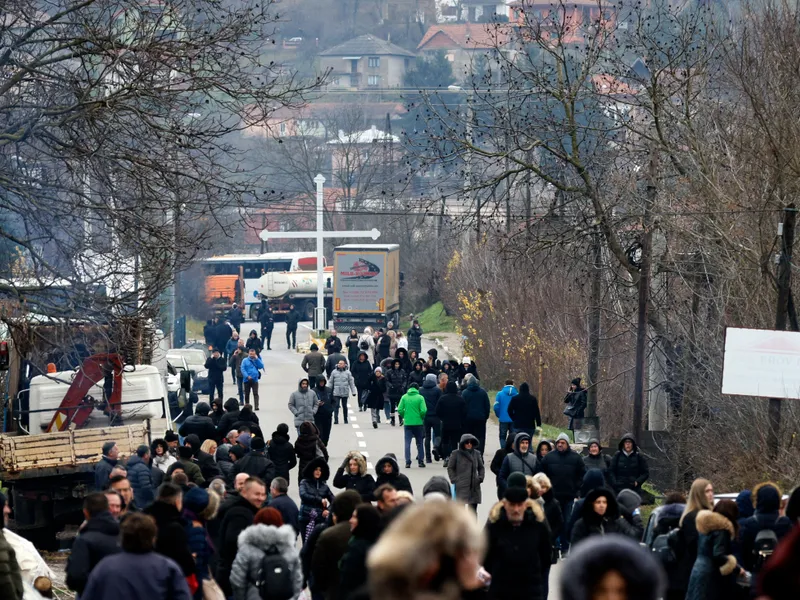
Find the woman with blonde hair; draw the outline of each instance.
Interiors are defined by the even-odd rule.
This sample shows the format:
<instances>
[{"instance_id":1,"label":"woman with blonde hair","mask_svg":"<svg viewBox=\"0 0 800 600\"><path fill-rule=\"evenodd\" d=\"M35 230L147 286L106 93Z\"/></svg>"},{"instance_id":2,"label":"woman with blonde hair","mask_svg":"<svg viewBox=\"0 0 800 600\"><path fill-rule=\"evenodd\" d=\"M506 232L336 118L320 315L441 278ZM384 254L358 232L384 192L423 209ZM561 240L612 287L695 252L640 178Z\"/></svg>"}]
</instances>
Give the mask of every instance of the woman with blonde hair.
<instances>
[{"instance_id":1,"label":"woman with blonde hair","mask_svg":"<svg viewBox=\"0 0 800 600\"><path fill-rule=\"evenodd\" d=\"M200 450L209 454L216 459L216 453L218 446L217 442L211 439L207 439L200 445Z\"/></svg>"},{"instance_id":2,"label":"woman with blonde hair","mask_svg":"<svg viewBox=\"0 0 800 600\"><path fill-rule=\"evenodd\" d=\"M478 575L485 548L485 541L472 513L452 501L411 505L388 527L368 555L368 586L371 597L386 600L415 600L434 597L438 600L459 600L464 592L481 588L484 584Z\"/></svg>"},{"instance_id":3,"label":"woman with blonde hair","mask_svg":"<svg viewBox=\"0 0 800 600\"><path fill-rule=\"evenodd\" d=\"M670 582L669 597L681 598L685 596L691 574L697 557L699 536L696 524L697 515L702 510L712 510L714 506L714 493L713 486L708 480L699 478L692 483L684 511L680 519L680 529L677 537L675 551L678 558L678 566L675 579Z\"/></svg>"}]
</instances>

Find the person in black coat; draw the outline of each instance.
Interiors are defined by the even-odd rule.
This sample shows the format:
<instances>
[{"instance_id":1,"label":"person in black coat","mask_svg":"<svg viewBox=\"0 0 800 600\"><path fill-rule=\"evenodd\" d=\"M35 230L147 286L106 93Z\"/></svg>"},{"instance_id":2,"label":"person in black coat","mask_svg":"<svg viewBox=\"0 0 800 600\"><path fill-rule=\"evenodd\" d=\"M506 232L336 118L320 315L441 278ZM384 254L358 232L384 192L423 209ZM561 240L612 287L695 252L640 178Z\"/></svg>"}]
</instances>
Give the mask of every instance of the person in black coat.
<instances>
[{"instance_id":1,"label":"person in black coat","mask_svg":"<svg viewBox=\"0 0 800 600\"><path fill-rule=\"evenodd\" d=\"M386 379L383 374L383 369L377 366L370 378L367 399L367 407L370 409L373 428L377 429L380 419L380 414L386 404L386 396L388 388ZM388 419L388 408L386 408L387 412L387 421Z\"/></svg>"},{"instance_id":2,"label":"person in black coat","mask_svg":"<svg viewBox=\"0 0 800 600\"><path fill-rule=\"evenodd\" d=\"M334 477L333 482L334 487L346 490L354 490L360 494L363 502L372 502L374 499L373 493L376 486L375 481L372 475L367 473L367 465L366 460L360 452L350 451L347 455Z\"/></svg>"},{"instance_id":3,"label":"person in black coat","mask_svg":"<svg viewBox=\"0 0 800 600\"><path fill-rule=\"evenodd\" d=\"M260 356L260 354L263 349L263 345L262 341L258 338L258 334L256 330L252 329L249 334L248 338L246 341L245 346L249 352L250 349L255 350L256 355Z\"/></svg>"},{"instance_id":4,"label":"person in black coat","mask_svg":"<svg viewBox=\"0 0 800 600\"><path fill-rule=\"evenodd\" d=\"M792 522L785 516L780 516L781 490L777 485L771 482L763 482L754 488L752 495L755 499L755 513L750 517L741 521L741 528L739 537L741 544L742 567L753 574L753 589L755 593L759 570L763 565L756 552L755 541L759 531L770 530L774 532L779 542L788 534L792 527Z\"/></svg>"},{"instance_id":5,"label":"person in black coat","mask_svg":"<svg viewBox=\"0 0 800 600\"><path fill-rule=\"evenodd\" d=\"M448 381L444 395L440 397L436 409L436 416L441 420L441 454L445 459L445 466L447 466L447 459L457 447L465 428L467 409L465 401L459 394L457 384L453 381Z\"/></svg>"},{"instance_id":6,"label":"person in black coat","mask_svg":"<svg viewBox=\"0 0 800 600\"><path fill-rule=\"evenodd\" d=\"M182 497L182 489L176 485L169 483L159 487L157 500L142 512L153 517L156 522L158 533L154 551L175 561L181 569L185 577L196 574L196 567L194 558L189 548L188 539L186 531L186 522L181 516L179 508Z\"/></svg>"},{"instance_id":7,"label":"person in black coat","mask_svg":"<svg viewBox=\"0 0 800 600\"><path fill-rule=\"evenodd\" d=\"M408 376L408 385L415 384L419 387L422 387L426 373L423 369L424 365L424 361L418 360L412 363L413 367Z\"/></svg>"},{"instance_id":8,"label":"person in black coat","mask_svg":"<svg viewBox=\"0 0 800 600\"><path fill-rule=\"evenodd\" d=\"M638 492L649 477L649 469L646 459L640 453L632 434L625 434L620 441L617 452L612 459L608 474L612 487L617 493L624 489L631 489Z\"/></svg>"},{"instance_id":9,"label":"person in black coat","mask_svg":"<svg viewBox=\"0 0 800 600\"><path fill-rule=\"evenodd\" d=\"M550 534L543 509L538 503L528 498L526 488L511 487L506 490L503 501L492 508L486 528L487 550L483 564L486 571L492 575L488 595L491 600L504 600L508 598L524 598L528 600L542 600L544 596L544 578L549 571L551 560Z\"/></svg>"},{"instance_id":10,"label":"person in black coat","mask_svg":"<svg viewBox=\"0 0 800 600\"><path fill-rule=\"evenodd\" d=\"M216 318L212 319L208 319L205 324L203 330L204 340L206 348L210 346L214 347L216 338L215 337Z\"/></svg>"},{"instance_id":11,"label":"person in black coat","mask_svg":"<svg viewBox=\"0 0 800 600\"><path fill-rule=\"evenodd\" d=\"M218 433L212 419L209 415L210 411L210 407L208 403L204 402L199 402L196 407L195 414L187 418L179 428L179 435L186 437L193 434L197 436L201 444L208 439L218 440Z\"/></svg>"},{"instance_id":12,"label":"person in black coat","mask_svg":"<svg viewBox=\"0 0 800 600\"><path fill-rule=\"evenodd\" d=\"M341 340L338 336L337 332L334 328L330 333L329 337L326 339L324 347L328 355L336 354L341 353L343 347Z\"/></svg>"},{"instance_id":13,"label":"person in black coat","mask_svg":"<svg viewBox=\"0 0 800 600\"><path fill-rule=\"evenodd\" d=\"M232 307L228 314L228 320L238 333L240 330L241 326L244 321L244 316L242 307L238 307L237 303L233 303Z\"/></svg>"},{"instance_id":14,"label":"person in black coat","mask_svg":"<svg viewBox=\"0 0 800 600\"><path fill-rule=\"evenodd\" d=\"M356 329L351 329L350 333L345 342L345 346L347 350L348 363L350 367L351 373L354 364L357 360L360 351L359 346L359 336Z\"/></svg>"},{"instance_id":15,"label":"person in black coat","mask_svg":"<svg viewBox=\"0 0 800 600\"><path fill-rule=\"evenodd\" d=\"M289 306L289 311L286 315L286 335L287 349L296 348L296 337L298 324L300 320L300 316L293 304Z\"/></svg>"},{"instance_id":16,"label":"person in black coat","mask_svg":"<svg viewBox=\"0 0 800 600\"><path fill-rule=\"evenodd\" d=\"M582 483L585 472L585 466L581 457L574 451L570 449L568 435L563 433L556 438L556 450L547 454L538 465L539 471L545 473L551 481L555 496L561 507L565 521L569 521L571 515L573 503ZM562 536L561 543L562 552L568 550L569 542L566 538Z\"/></svg>"},{"instance_id":17,"label":"person in black coat","mask_svg":"<svg viewBox=\"0 0 800 600\"><path fill-rule=\"evenodd\" d=\"M327 446L330 436L332 426L334 406L331 391L327 386L327 379L322 375L316 378L316 386L313 390L317 397L318 403L317 411L314 415L314 422L319 430L320 439Z\"/></svg>"},{"instance_id":18,"label":"person in black coat","mask_svg":"<svg viewBox=\"0 0 800 600\"><path fill-rule=\"evenodd\" d=\"M417 319L412 322L411 328L407 331L408 347L409 351L416 351L419 355L422 351L422 344L421 340L423 333L423 331Z\"/></svg>"},{"instance_id":19,"label":"person in black coat","mask_svg":"<svg viewBox=\"0 0 800 600\"><path fill-rule=\"evenodd\" d=\"M211 402L209 417L210 417L215 428L215 432L221 420L225 413L224 411L223 402L221 398L214 398ZM220 437L215 439L221 439Z\"/></svg>"},{"instance_id":20,"label":"person in black coat","mask_svg":"<svg viewBox=\"0 0 800 600\"><path fill-rule=\"evenodd\" d=\"M228 434L234 428L234 424L240 420L240 411L238 399L232 397L224 402L225 413L221 418L217 427L217 432L220 439Z\"/></svg>"},{"instance_id":21,"label":"person in black coat","mask_svg":"<svg viewBox=\"0 0 800 600\"><path fill-rule=\"evenodd\" d=\"M258 316L261 328L261 332L262 344L266 345L267 350L271 350L271 339L274 328L274 314L266 301L262 300Z\"/></svg>"},{"instance_id":22,"label":"person in black coat","mask_svg":"<svg viewBox=\"0 0 800 600\"><path fill-rule=\"evenodd\" d=\"M370 504L360 504L356 509L354 517L355 523L347 550L340 563L340 570L339 599L355 598L354 593L366 584L368 575L367 564L367 558L369 551L378 539L381 531L381 518L376 508Z\"/></svg>"},{"instance_id":23,"label":"person in black coat","mask_svg":"<svg viewBox=\"0 0 800 600\"><path fill-rule=\"evenodd\" d=\"M360 412L367 410L367 397L370 379L373 373L373 369L366 352L357 350L358 353L356 358L350 362L350 371L353 377L356 387L358 396L357 399ZM356 349L358 342L356 338Z\"/></svg>"},{"instance_id":24,"label":"person in black coat","mask_svg":"<svg viewBox=\"0 0 800 600\"><path fill-rule=\"evenodd\" d=\"M569 418L568 429L574 432L576 428L580 428L585 415L584 414L587 403L587 393L585 389L581 387L581 379L579 377L572 380L569 391L564 398L564 402L569 407L564 411L569 411Z\"/></svg>"},{"instance_id":25,"label":"person in black coat","mask_svg":"<svg viewBox=\"0 0 800 600\"><path fill-rule=\"evenodd\" d=\"M478 440L478 445L477 450L482 456L484 451L486 438L486 424L489 418L491 411L491 403L486 390L481 387L477 378L471 374L467 374L464 380L466 384L465 388L462 392L462 396L467 406L467 417L464 432L474 435Z\"/></svg>"},{"instance_id":26,"label":"person in black coat","mask_svg":"<svg viewBox=\"0 0 800 600\"><path fill-rule=\"evenodd\" d=\"M238 537L246 528L253 524L254 516L267 499L267 488L256 480L248 480L242 489L239 496L226 507L219 530L219 542L216 546L219 556L219 561L216 576L217 581L227 597L232 597L233 593L230 583L230 571L238 549Z\"/></svg>"},{"instance_id":27,"label":"person in black coat","mask_svg":"<svg viewBox=\"0 0 800 600\"><path fill-rule=\"evenodd\" d=\"M738 510L734 501L721 499L714 507L713 511L703 510L698 513L696 519L697 530L700 535L697 550L697 558L693 566L687 589L686 600L727 600L736 596L736 577L741 570L732 551L732 545L738 533Z\"/></svg>"},{"instance_id":28,"label":"person in black coat","mask_svg":"<svg viewBox=\"0 0 800 600\"><path fill-rule=\"evenodd\" d=\"M118 540L120 531L119 524L108 511L108 502L106 496L102 493L97 492L87 495L83 503L83 513L86 520L73 544L66 566L66 583L68 588L79 595L83 592L91 572L97 564L105 557L121 551Z\"/></svg>"},{"instance_id":29,"label":"person in black coat","mask_svg":"<svg viewBox=\"0 0 800 600\"><path fill-rule=\"evenodd\" d=\"M525 382L520 385L518 394L512 397L507 409L509 417L512 419L512 429L515 433L524 432L529 434L533 438L536 428L542 426L542 421L538 401L536 397L530 393L530 388L529 383Z\"/></svg>"},{"instance_id":30,"label":"person in black coat","mask_svg":"<svg viewBox=\"0 0 800 600\"><path fill-rule=\"evenodd\" d=\"M251 477L257 477L263 481L268 489L272 480L276 475L275 465L265 453L266 447L266 443L262 438L254 437L251 441L251 451L241 459L235 462L232 471L232 476L234 479L238 473L246 473Z\"/></svg>"},{"instance_id":31,"label":"person in black coat","mask_svg":"<svg viewBox=\"0 0 800 600\"><path fill-rule=\"evenodd\" d=\"M253 410L252 405L246 404L239 410L239 419L234 423L232 428L238 430L244 426L250 430L251 435L263 438L265 437L259 424L259 419Z\"/></svg>"},{"instance_id":32,"label":"person in black coat","mask_svg":"<svg viewBox=\"0 0 800 600\"><path fill-rule=\"evenodd\" d=\"M224 378L224 372L227 368L225 358L221 356L219 348L215 347L212 351L212 355L206 359L204 366L208 373L209 391L209 396L210 400L214 399L216 390L218 398L222 398Z\"/></svg>"},{"instance_id":33,"label":"person in black coat","mask_svg":"<svg viewBox=\"0 0 800 600\"><path fill-rule=\"evenodd\" d=\"M388 453L377 461L375 468L377 476L375 484L376 488L386 483L391 484L397 491L405 490L412 494L414 493L410 482L407 476L401 473L396 459L396 455L392 453Z\"/></svg>"},{"instance_id":34,"label":"person in black coat","mask_svg":"<svg viewBox=\"0 0 800 600\"><path fill-rule=\"evenodd\" d=\"M621 516L618 503L612 491L602 487L591 491L586 497L582 507L581 516L577 521L572 529L570 543L574 545L592 536L601 536L613 534L619 534L627 536L639 542L634 528Z\"/></svg>"},{"instance_id":35,"label":"person in black coat","mask_svg":"<svg viewBox=\"0 0 800 600\"><path fill-rule=\"evenodd\" d=\"M192 451L193 461L199 466L204 479L208 482L215 477L221 475L221 473L212 455L201 450L202 443L196 434L190 434L184 438L184 446L190 446Z\"/></svg>"},{"instance_id":36,"label":"person in black coat","mask_svg":"<svg viewBox=\"0 0 800 600\"><path fill-rule=\"evenodd\" d=\"M290 440L288 424L280 423L272 434L267 447L267 453L269 457L275 465L275 474L290 482L290 472L297 464L297 460L294 448Z\"/></svg>"},{"instance_id":37,"label":"person in black coat","mask_svg":"<svg viewBox=\"0 0 800 600\"><path fill-rule=\"evenodd\" d=\"M293 499L288 496L288 492L289 480L279 476L273 479L270 489L270 499L267 506L278 510L283 518L284 524L292 526L296 534L300 534L299 519L299 508Z\"/></svg>"},{"instance_id":38,"label":"person in black coat","mask_svg":"<svg viewBox=\"0 0 800 600\"><path fill-rule=\"evenodd\" d=\"M439 452L441 440L441 420L436 414L438 403L442 393L441 389L437 386L437 376L432 373L428 373L425 377L419 391L425 400L427 412L423 423L425 439L424 443L426 459L426 463L431 463L433 458L438 461L440 457Z\"/></svg>"}]
</instances>

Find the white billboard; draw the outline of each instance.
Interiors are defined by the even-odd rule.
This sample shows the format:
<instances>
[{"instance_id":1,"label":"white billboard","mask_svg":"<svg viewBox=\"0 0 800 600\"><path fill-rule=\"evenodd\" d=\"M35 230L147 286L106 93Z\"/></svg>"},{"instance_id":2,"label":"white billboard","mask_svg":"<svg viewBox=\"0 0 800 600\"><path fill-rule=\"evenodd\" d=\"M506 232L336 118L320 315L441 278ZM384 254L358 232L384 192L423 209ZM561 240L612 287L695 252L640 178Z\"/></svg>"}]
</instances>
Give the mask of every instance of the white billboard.
<instances>
[{"instance_id":1,"label":"white billboard","mask_svg":"<svg viewBox=\"0 0 800 600\"><path fill-rule=\"evenodd\" d=\"M753 396L775 398L800 399L800 332L795 332L734 328L727 328L726 332L722 386L722 394Z\"/></svg>"}]
</instances>

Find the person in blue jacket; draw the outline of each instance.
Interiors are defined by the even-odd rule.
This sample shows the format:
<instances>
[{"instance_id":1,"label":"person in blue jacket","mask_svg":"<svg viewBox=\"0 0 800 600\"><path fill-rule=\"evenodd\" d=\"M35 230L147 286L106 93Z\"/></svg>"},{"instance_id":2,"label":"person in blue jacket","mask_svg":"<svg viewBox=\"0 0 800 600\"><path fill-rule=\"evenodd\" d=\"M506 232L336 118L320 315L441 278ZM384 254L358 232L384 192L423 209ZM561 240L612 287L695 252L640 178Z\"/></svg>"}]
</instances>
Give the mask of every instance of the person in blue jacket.
<instances>
[{"instance_id":1,"label":"person in blue jacket","mask_svg":"<svg viewBox=\"0 0 800 600\"><path fill-rule=\"evenodd\" d=\"M251 390L254 397L254 407L256 411L259 410L259 389L258 384L260 376L260 371L264 368L263 361L258 357L255 348L249 348L248 357L243 360L240 369L244 384L245 398L245 402L249 404Z\"/></svg>"},{"instance_id":2,"label":"person in blue jacket","mask_svg":"<svg viewBox=\"0 0 800 600\"><path fill-rule=\"evenodd\" d=\"M505 381L505 386L497 393L493 408L495 414L498 418L499 422L499 439L501 448L505 446L509 431L512 427L513 422L508 413L508 407L512 398L518 394L518 390L514 386L513 380L509 379Z\"/></svg>"}]
</instances>

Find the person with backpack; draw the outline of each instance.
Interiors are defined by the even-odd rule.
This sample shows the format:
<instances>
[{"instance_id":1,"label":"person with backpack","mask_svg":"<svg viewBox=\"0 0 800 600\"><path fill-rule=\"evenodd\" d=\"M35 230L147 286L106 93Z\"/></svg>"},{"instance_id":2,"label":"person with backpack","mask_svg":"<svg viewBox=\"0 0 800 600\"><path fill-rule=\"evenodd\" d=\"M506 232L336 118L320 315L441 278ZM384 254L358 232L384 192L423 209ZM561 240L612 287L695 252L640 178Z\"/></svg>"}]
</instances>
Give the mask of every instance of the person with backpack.
<instances>
[{"instance_id":1,"label":"person with backpack","mask_svg":"<svg viewBox=\"0 0 800 600\"><path fill-rule=\"evenodd\" d=\"M358 353L360 352L359 343L359 336L356 329L352 328L345 342L345 346L347 350L348 363L352 369L353 364L355 363L358 357Z\"/></svg>"},{"instance_id":2,"label":"person with backpack","mask_svg":"<svg viewBox=\"0 0 800 600\"><path fill-rule=\"evenodd\" d=\"M766 562L773 554L778 544L789 532L792 526L791 520L784 516L780 516L780 507L782 495L780 488L773 482L764 482L757 485L752 491L755 507L755 514L742 522L740 536L742 566L752 574L752 588L755 593L758 575Z\"/></svg>"},{"instance_id":3,"label":"person with backpack","mask_svg":"<svg viewBox=\"0 0 800 600\"><path fill-rule=\"evenodd\" d=\"M239 536L237 554L231 569L230 579L234 600L289 600L298 596L302 590L303 576L299 553L295 544L295 532L291 525L284 524L281 515L275 508L267 507L259 510L255 515L254 524L246 528Z\"/></svg>"}]
</instances>

